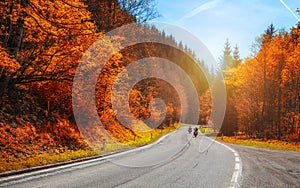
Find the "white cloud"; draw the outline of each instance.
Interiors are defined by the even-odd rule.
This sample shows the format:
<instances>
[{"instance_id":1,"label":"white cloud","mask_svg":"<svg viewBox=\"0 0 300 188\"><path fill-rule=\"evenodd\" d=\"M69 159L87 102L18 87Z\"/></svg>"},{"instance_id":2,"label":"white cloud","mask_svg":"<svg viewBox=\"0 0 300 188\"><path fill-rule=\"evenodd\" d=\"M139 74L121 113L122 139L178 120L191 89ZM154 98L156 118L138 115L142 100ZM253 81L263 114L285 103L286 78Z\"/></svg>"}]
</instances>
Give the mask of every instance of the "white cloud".
<instances>
[{"instance_id":1,"label":"white cloud","mask_svg":"<svg viewBox=\"0 0 300 188\"><path fill-rule=\"evenodd\" d=\"M215 0L208 2L204 4L203 4L196 8L192 11L186 14L181 18L180 17L179 21L183 21L187 19L195 16L200 13L204 11L215 7L219 4L220 0Z\"/></svg>"}]
</instances>

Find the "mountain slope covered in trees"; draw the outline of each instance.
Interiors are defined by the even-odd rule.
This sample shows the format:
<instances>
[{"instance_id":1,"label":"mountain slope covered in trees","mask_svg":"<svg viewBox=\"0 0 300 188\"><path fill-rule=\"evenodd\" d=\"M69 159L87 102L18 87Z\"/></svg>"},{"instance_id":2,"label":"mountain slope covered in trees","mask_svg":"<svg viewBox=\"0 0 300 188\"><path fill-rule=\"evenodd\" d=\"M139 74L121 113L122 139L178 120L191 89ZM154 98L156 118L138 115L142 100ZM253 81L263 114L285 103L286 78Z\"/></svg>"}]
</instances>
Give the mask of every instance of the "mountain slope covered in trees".
<instances>
[{"instance_id":1,"label":"mountain slope covered in trees","mask_svg":"<svg viewBox=\"0 0 300 188\"><path fill-rule=\"evenodd\" d=\"M22 1L12 0L0 1L0 24L1 28L0 37L0 154L0 163L3 168L11 163L21 161L42 154L51 154L62 153L67 151L90 150L91 144L97 145L101 150L103 138L110 142L99 126L88 126L83 131L85 136L89 135L89 140L95 143L89 143L81 135L73 115L72 102L72 90L73 78L80 60L83 55L94 42L112 30L126 24L145 21L153 18L158 15L151 0L128 1L124 0L120 1L111 0L107 1L53 0L42 1L38 0ZM111 90L116 81L117 75L122 72L127 65L139 59L155 56L165 58L175 62L191 75L191 79L196 83L199 95L205 92L208 86L203 76L203 71L195 67L189 67L193 62L192 58L196 59L195 55L187 48L179 44L172 36L168 36L154 28L144 26L147 33L158 36L179 49L172 48L162 45L147 43L134 46L115 54L106 64L99 76L96 87L96 103L98 115L103 124L104 129L116 140L121 143L129 143L133 141L148 140L159 131L154 129L149 133L137 132L123 126L117 119L111 103ZM174 88L164 81L157 79L148 79L137 84L130 92L130 110L137 119L144 120L150 117L149 104L156 97L162 98L167 105L166 116L162 124L158 128L161 133L163 129L174 129L179 121L181 108ZM106 54L114 51L113 41L108 41L99 47ZM176 82L179 86L185 83L179 76ZM92 70L95 64L91 64L86 68ZM197 61L201 66L205 68L203 62ZM204 124L207 118L202 117ZM184 51L187 55L178 50ZM91 109L81 109L87 111Z\"/></svg>"}]
</instances>

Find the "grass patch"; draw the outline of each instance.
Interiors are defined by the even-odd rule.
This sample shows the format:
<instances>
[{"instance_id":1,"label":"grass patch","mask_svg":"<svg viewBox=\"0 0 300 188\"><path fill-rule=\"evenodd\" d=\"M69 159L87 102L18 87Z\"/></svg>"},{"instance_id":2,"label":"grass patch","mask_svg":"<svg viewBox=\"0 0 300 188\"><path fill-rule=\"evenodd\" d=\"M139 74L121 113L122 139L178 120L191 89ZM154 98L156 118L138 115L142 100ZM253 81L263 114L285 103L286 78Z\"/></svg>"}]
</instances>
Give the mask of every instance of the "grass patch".
<instances>
[{"instance_id":1,"label":"grass patch","mask_svg":"<svg viewBox=\"0 0 300 188\"><path fill-rule=\"evenodd\" d=\"M178 128L167 128L163 129L160 129L162 130L156 129L150 132L140 133L135 141L132 141L125 144L128 144L130 146L139 146L152 143L159 139L162 136L171 132L175 131Z\"/></svg>"},{"instance_id":2,"label":"grass patch","mask_svg":"<svg viewBox=\"0 0 300 188\"><path fill-rule=\"evenodd\" d=\"M0 172L8 171L13 170L38 166L66 161L82 158L96 155L97 154L95 151L87 150L78 150L76 151L68 151L63 153L55 154L49 154L47 153L35 155L28 158L19 159L19 160L13 162L9 161L6 161L3 159L0 160Z\"/></svg>"},{"instance_id":3,"label":"grass patch","mask_svg":"<svg viewBox=\"0 0 300 188\"><path fill-rule=\"evenodd\" d=\"M58 150L54 154L47 153L32 155L30 157L22 158L12 161L4 158L0 159L0 172L2 172L20 169L51 164L83 158L84 158L101 154L105 154L130 148L152 143L159 139L162 136L171 132L175 131L178 126L171 128L167 128L160 130L158 129L150 131L151 132L138 133L135 139L122 144L107 143L105 150L102 149L102 145L99 145L99 149L94 150L86 150L68 151L62 152Z\"/></svg>"},{"instance_id":4,"label":"grass patch","mask_svg":"<svg viewBox=\"0 0 300 188\"><path fill-rule=\"evenodd\" d=\"M247 146L251 146L259 148L265 148L279 150L285 150L300 151L300 143L291 143L282 141L274 140L269 140L265 141L256 139L250 139L240 138L230 137L224 136L222 140L222 137L216 137L217 140L222 142L226 142L226 143L242 145Z\"/></svg>"},{"instance_id":5,"label":"grass patch","mask_svg":"<svg viewBox=\"0 0 300 188\"><path fill-rule=\"evenodd\" d=\"M193 124L189 124L181 123L180 125L181 127L186 126L196 126Z\"/></svg>"},{"instance_id":6,"label":"grass patch","mask_svg":"<svg viewBox=\"0 0 300 188\"><path fill-rule=\"evenodd\" d=\"M216 133L214 129L210 128L200 128L200 132L203 134L211 134Z\"/></svg>"}]
</instances>

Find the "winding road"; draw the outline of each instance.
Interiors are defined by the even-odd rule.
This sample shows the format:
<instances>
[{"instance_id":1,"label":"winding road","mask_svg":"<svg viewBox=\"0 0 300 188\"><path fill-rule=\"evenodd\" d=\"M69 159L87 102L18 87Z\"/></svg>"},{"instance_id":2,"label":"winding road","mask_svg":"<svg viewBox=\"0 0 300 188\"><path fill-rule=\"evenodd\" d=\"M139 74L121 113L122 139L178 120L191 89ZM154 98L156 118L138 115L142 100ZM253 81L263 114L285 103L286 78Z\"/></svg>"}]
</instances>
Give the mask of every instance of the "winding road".
<instances>
[{"instance_id":1,"label":"winding road","mask_svg":"<svg viewBox=\"0 0 300 188\"><path fill-rule=\"evenodd\" d=\"M0 178L0 187L59 187L63 188L70 187L98 187L102 188L111 187L137 187L135 188L146 187L152 188L161 187L182 187L186 188L191 187L215 188L230 187L296 187L300 185L299 180L299 152L284 152L240 146L226 145L222 144L202 135L194 139L191 134L187 134L187 127L182 127L176 131L166 136L153 144L132 150L95 159L37 171L13 176ZM283 155L288 156L288 160L284 160Z\"/></svg>"},{"instance_id":2,"label":"winding road","mask_svg":"<svg viewBox=\"0 0 300 188\"><path fill-rule=\"evenodd\" d=\"M0 179L0 186L9 187L59 187L63 188L68 187L142 187L225 187L229 187L233 185L231 181L235 168L235 157L233 152L227 148L201 135L196 138L187 133L187 127L182 127L175 132L167 136L154 144L134 150L77 164L73 164L55 168L17 177L11 177L11 179Z\"/></svg>"}]
</instances>

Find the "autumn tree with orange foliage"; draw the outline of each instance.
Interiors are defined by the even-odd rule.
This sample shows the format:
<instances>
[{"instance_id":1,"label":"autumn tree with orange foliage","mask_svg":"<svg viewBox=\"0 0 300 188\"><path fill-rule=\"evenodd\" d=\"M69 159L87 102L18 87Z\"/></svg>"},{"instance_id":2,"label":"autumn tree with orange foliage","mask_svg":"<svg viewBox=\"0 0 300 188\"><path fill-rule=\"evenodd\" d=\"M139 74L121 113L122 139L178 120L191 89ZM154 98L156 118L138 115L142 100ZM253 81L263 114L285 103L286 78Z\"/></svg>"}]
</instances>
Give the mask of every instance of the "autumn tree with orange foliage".
<instances>
[{"instance_id":1,"label":"autumn tree with orange foliage","mask_svg":"<svg viewBox=\"0 0 300 188\"><path fill-rule=\"evenodd\" d=\"M293 27L290 32L283 31L277 32L272 24L258 40L257 51L252 58L248 58L236 70L231 70L234 76L230 81L237 86L237 91L235 95L236 101L235 106L238 113L238 126L239 130L243 131L252 137L271 139L273 138L289 140L299 140L299 127L300 105L299 101L300 97L299 53L300 48L299 44L300 40L300 24L295 28Z\"/></svg>"},{"instance_id":2,"label":"autumn tree with orange foliage","mask_svg":"<svg viewBox=\"0 0 300 188\"><path fill-rule=\"evenodd\" d=\"M154 1L150 0L122 1L112 1L50 0L43 1L39 0L7 0L0 2L0 24L1 28L0 35L0 95L1 99L0 112L0 151L4 160L15 160L20 157L26 157L39 153L53 153L58 148L65 150L87 149L88 145L78 132L71 107L72 83L76 69L83 54L96 40L104 36L103 33L128 23L137 22L143 22L157 16L157 11L152 6ZM131 62L138 58L161 54L167 50L164 46L157 48L145 45L143 49L136 48L131 51L116 54L110 60L99 77L96 89L97 105L99 117L104 123L106 129L119 141L128 141L137 135L133 132L125 128L116 120L115 114L111 108L110 90L118 74ZM148 103L163 90L169 90L163 96L167 104L167 115L163 126L171 126L179 120L178 102L168 101L168 95L175 93L171 87L167 89L167 84L152 79L148 85L137 85L131 94L132 113L143 119L149 116ZM86 131L98 142L101 138L101 132L95 127L90 127ZM104 53L113 51L114 47L110 40L98 47L104 49ZM171 37L162 34L162 40L167 40L176 45L175 40ZM185 69L193 76L195 69L189 69L186 65ZM147 31L157 34L158 30L149 27ZM177 53L172 48L170 54ZM84 98L80 102L85 103ZM181 59L186 61L187 57ZM92 69L93 65L87 68ZM178 83L182 82L178 78ZM155 91L154 87L159 87ZM140 97L141 101L136 101Z\"/></svg>"},{"instance_id":3,"label":"autumn tree with orange foliage","mask_svg":"<svg viewBox=\"0 0 300 188\"><path fill-rule=\"evenodd\" d=\"M15 155L19 150L13 151L16 144L24 148L23 156L44 152L51 152L58 147L65 147L69 149L74 150L81 148L88 148L72 122L71 97L71 88L72 78L74 74L79 60L84 52L102 33L96 33L96 26L91 22L90 14L85 8L84 4L80 1L41 1L37 0L25 1L20 1L10 0L8 1L2 1L0 12L2 16L0 21L1 27L0 40L1 38L0 59L0 65L1 75L0 79L1 87L1 109L0 113L1 127L1 134L4 138L9 137L15 140L9 146L1 141L1 153L8 155ZM23 139L24 135L32 134L32 136ZM33 130L34 134L28 131ZM28 129L25 127L32 127Z\"/></svg>"}]
</instances>

